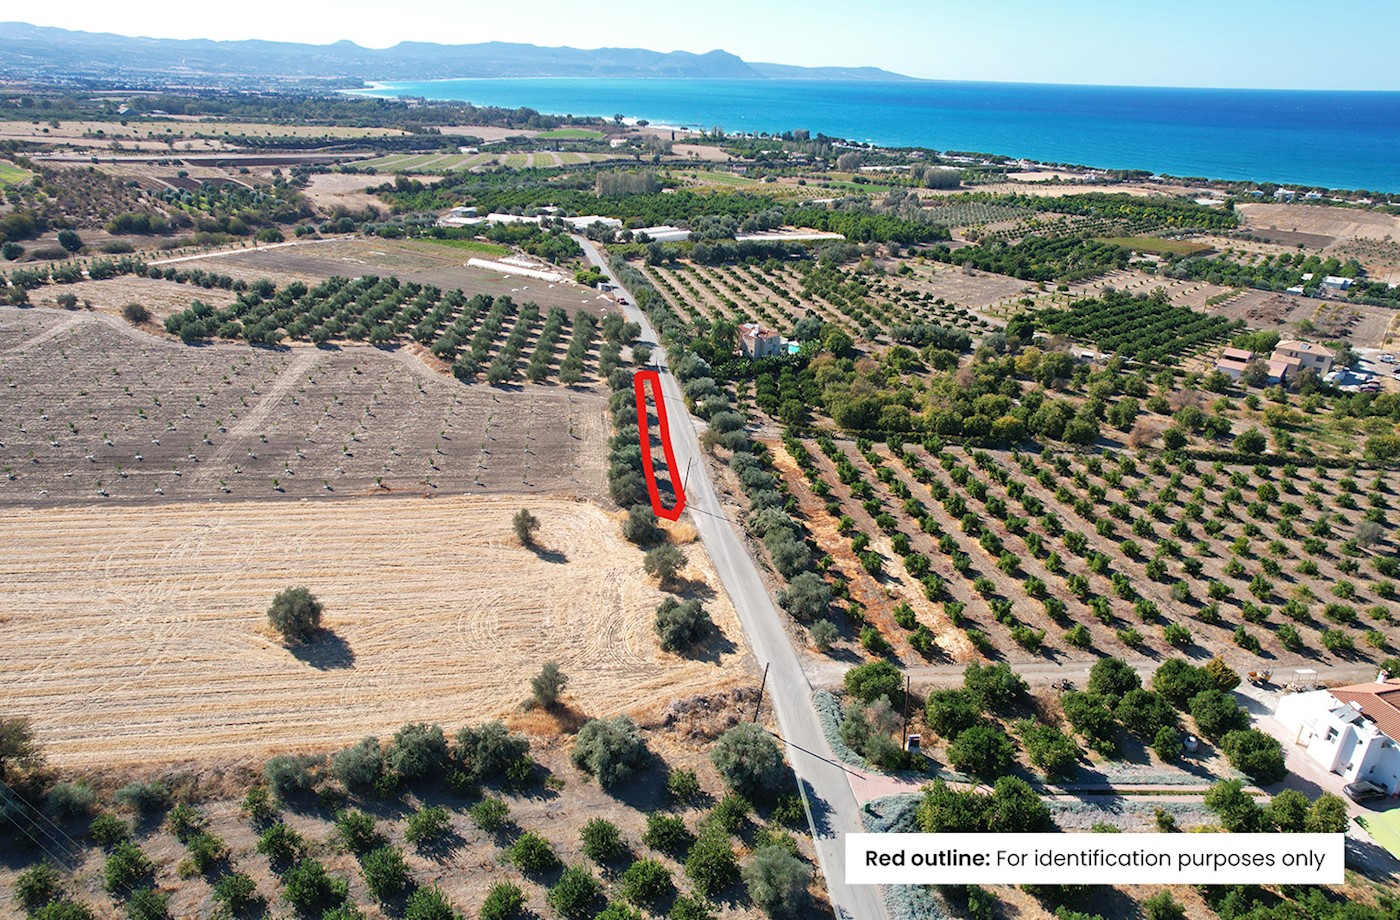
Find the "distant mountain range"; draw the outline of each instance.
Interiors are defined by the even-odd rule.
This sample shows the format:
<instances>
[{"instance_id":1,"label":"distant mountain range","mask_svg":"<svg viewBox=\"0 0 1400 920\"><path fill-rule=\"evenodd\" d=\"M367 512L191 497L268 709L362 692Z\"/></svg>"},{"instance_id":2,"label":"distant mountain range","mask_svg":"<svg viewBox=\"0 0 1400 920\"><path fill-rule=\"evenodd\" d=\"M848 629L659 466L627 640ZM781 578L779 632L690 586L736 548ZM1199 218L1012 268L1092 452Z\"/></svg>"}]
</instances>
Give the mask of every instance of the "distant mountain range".
<instances>
[{"instance_id":1,"label":"distant mountain range","mask_svg":"<svg viewBox=\"0 0 1400 920\"><path fill-rule=\"evenodd\" d=\"M619 48L589 50L496 42L460 45L407 42L385 49L367 49L349 41L318 45L251 40L231 41L157 39L75 31L17 23L0 23L0 75L10 79L91 83L121 83L241 87L260 87L311 82L345 84L373 81L500 77L795 79L866 81L908 81L914 79L872 67L805 67L747 62L721 49L702 54Z\"/></svg>"}]
</instances>

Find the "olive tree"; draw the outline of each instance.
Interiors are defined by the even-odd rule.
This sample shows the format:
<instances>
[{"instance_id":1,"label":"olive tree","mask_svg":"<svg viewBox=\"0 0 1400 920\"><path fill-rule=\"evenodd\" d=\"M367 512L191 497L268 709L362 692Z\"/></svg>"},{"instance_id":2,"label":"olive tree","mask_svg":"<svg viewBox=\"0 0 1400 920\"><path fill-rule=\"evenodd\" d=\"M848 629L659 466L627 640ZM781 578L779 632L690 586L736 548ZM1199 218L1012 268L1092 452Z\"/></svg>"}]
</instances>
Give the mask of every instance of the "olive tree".
<instances>
[{"instance_id":1,"label":"olive tree","mask_svg":"<svg viewBox=\"0 0 1400 920\"><path fill-rule=\"evenodd\" d=\"M287 642L298 643L311 637L320 628L323 606L305 587L292 587L282 591L274 598L267 615L272 626L279 631Z\"/></svg>"},{"instance_id":2,"label":"olive tree","mask_svg":"<svg viewBox=\"0 0 1400 920\"><path fill-rule=\"evenodd\" d=\"M711 760L727 785L736 792L746 797L755 798L780 787L784 781L785 767L778 747L770 735L755 723L743 722L727 731L717 739L711 751Z\"/></svg>"}]
</instances>

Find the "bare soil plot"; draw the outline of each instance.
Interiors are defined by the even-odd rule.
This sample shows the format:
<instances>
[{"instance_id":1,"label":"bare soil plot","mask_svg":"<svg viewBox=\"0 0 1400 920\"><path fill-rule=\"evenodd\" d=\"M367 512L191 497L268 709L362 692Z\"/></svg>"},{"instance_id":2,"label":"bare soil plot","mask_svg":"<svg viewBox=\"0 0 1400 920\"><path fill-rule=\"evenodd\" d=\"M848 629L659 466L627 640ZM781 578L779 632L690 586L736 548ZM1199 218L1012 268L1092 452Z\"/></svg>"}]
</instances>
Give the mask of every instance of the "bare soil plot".
<instances>
[{"instance_id":1,"label":"bare soil plot","mask_svg":"<svg viewBox=\"0 0 1400 920\"><path fill-rule=\"evenodd\" d=\"M303 192L321 213L328 213L338 206L353 211L361 211L368 207L385 208L383 201L368 193L366 189L384 184L384 179L378 176L342 173L313 174ZM431 181L438 177L421 177L421 181Z\"/></svg>"},{"instance_id":2,"label":"bare soil plot","mask_svg":"<svg viewBox=\"0 0 1400 920\"><path fill-rule=\"evenodd\" d=\"M606 422L603 396L590 390L541 385L502 388L466 384L430 371L412 353L367 347L263 349L240 345L187 346L134 331L119 319L90 313L52 313L42 322L29 319L41 313L4 308L0 343L7 343L0 378L7 395L0 405L0 504L49 505L94 500L109 504L240 498L308 498L394 492L418 494L560 492L592 497L602 494Z\"/></svg>"},{"instance_id":3,"label":"bare soil plot","mask_svg":"<svg viewBox=\"0 0 1400 920\"><path fill-rule=\"evenodd\" d=\"M923 265L908 262L916 274L908 280L907 286L968 308L982 309L1005 300L1021 296L1029 288L1035 288L1034 283L1002 275L962 267L930 263Z\"/></svg>"},{"instance_id":4,"label":"bare soil plot","mask_svg":"<svg viewBox=\"0 0 1400 920\"><path fill-rule=\"evenodd\" d=\"M595 291L570 282L553 283L483 270L465 264L472 254L424 241L369 239L346 239L306 246L267 247L236 251L182 263L184 268L198 268L252 280L265 277L280 283L297 279L311 284L332 276L351 277L370 274L435 285L445 290L460 288L468 294L510 295L516 302L535 301L544 310L558 305L571 313L585 311L601 315L613 301Z\"/></svg>"},{"instance_id":5,"label":"bare soil plot","mask_svg":"<svg viewBox=\"0 0 1400 920\"><path fill-rule=\"evenodd\" d=\"M642 573L642 550L622 540L616 519L589 503L535 497L526 502L541 521L538 552L517 545L509 521L523 499L454 496L435 499L175 504L121 512L101 507L0 511L0 525L16 544L0 583L9 617L0 625L0 672L6 676L8 710L31 717L51 760L63 764L214 758L296 747L342 745L368 734L386 735L406 721L457 723L500 716L519 706L531 677L547 659L560 663L577 706L593 715L612 715L648 701L697 693L726 679L745 660L742 633L727 599L713 594L705 603L724 636L709 660L688 660L660 652L651 621L664 594ZM327 635L293 651L268 630L264 611L273 595L291 584L306 584L325 605ZM718 583L702 547L687 547L691 580Z\"/></svg>"},{"instance_id":6,"label":"bare soil plot","mask_svg":"<svg viewBox=\"0 0 1400 920\"><path fill-rule=\"evenodd\" d=\"M1251 327L1287 332L1296 331L1296 325L1306 319L1317 327L1316 335L1325 338L1346 338L1358 347L1378 347L1384 344L1388 327L1396 313L1384 308L1338 300L1324 300L1258 290L1248 290L1225 302L1208 308L1207 312L1245 321Z\"/></svg>"},{"instance_id":7,"label":"bare soil plot","mask_svg":"<svg viewBox=\"0 0 1400 920\"><path fill-rule=\"evenodd\" d=\"M86 281L61 285L47 285L31 292L31 301L37 305L56 305L56 297L68 293L78 298L79 302L116 315L126 304L137 303L145 306L154 318L157 326L168 315L185 310L195 298L215 307L227 307L237 299L235 293L217 288L207 288L174 282L133 276L121 276L98 281Z\"/></svg>"},{"instance_id":8,"label":"bare soil plot","mask_svg":"<svg viewBox=\"0 0 1400 920\"><path fill-rule=\"evenodd\" d=\"M1286 231L1338 239L1400 239L1400 218L1380 212L1360 209L1297 204L1245 203L1237 206L1237 213L1243 218L1250 231L1258 235L1260 230Z\"/></svg>"}]
</instances>

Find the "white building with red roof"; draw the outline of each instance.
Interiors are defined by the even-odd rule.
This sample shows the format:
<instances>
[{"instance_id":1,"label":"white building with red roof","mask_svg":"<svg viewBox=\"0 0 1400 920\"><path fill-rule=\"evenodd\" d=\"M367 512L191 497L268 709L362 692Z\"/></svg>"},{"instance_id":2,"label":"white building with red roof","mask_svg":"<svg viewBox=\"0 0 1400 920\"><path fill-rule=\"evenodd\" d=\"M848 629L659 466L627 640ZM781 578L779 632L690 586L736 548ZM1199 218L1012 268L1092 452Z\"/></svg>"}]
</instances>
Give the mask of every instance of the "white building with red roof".
<instances>
[{"instance_id":1,"label":"white building with red roof","mask_svg":"<svg viewBox=\"0 0 1400 920\"><path fill-rule=\"evenodd\" d=\"M1400 794L1400 725L1400 678L1391 678L1381 672L1374 682L1293 694L1282 698L1275 714L1276 719L1294 734L1292 741L1326 769L1341 776L1348 783L1365 780L1383 788L1391 795Z\"/></svg>"}]
</instances>

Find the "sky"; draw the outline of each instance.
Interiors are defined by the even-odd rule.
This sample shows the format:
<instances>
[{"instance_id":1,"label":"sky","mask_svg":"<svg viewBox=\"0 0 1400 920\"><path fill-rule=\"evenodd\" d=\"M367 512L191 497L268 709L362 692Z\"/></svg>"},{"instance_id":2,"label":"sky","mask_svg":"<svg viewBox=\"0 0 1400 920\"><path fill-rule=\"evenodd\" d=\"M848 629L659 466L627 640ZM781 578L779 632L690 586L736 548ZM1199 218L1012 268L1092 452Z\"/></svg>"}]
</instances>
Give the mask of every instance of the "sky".
<instances>
[{"instance_id":1,"label":"sky","mask_svg":"<svg viewBox=\"0 0 1400 920\"><path fill-rule=\"evenodd\" d=\"M1388 44L1400 31L1400 2L1389 0L1175 0L1172 4L1139 0L924 0L917 2L882 0L714 0L681 4L660 0L526 0L522 4L471 0L239 0L236 4L157 0L118 4L105 0L68 0L59 4L23 7L25 22L78 30L170 38L259 39L327 44L344 38L367 47L386 47L406 40L449 44L500 41L586 48L625 47L703 52L721 48L750 61L803 65L874 66L926 79L1096 84L1305 89L1400 90L1400 69ZM1361 36L1385 37L1367 48Z\"/></svg>"}]
</instances>

